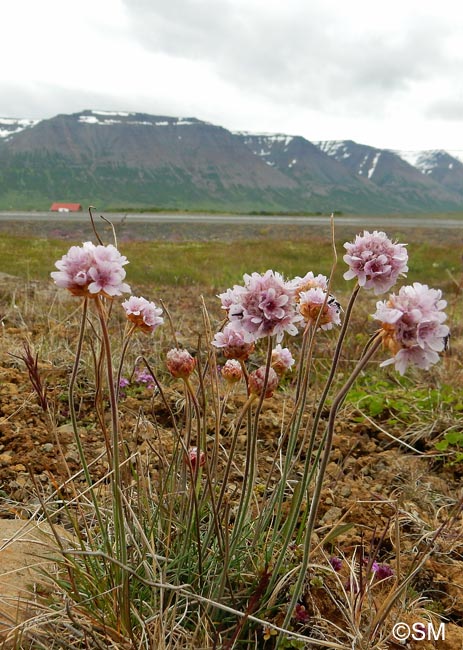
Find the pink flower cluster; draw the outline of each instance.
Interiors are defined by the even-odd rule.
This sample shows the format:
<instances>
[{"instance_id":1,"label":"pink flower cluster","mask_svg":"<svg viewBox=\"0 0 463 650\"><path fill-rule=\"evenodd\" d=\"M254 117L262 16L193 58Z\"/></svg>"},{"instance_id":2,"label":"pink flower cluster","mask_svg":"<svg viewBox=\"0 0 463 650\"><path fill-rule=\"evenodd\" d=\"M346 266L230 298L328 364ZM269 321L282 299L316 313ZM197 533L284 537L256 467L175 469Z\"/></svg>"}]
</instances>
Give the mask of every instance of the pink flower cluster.
<instances>
[{"instance_id":1,"label":"pink flower cluster","mask_svg":"<svg viewBox=\"0 0 463 650\"><path fill-rule=\"evenodd\" d=\"M236 323L228 323L221 332L216 333L212 342L213 345L221 350L227 359L246 360L255 348L254 342L246 342L244 336L240 330L236 328Z\"/></svg>"},{"instance_id":2,"label":"pink flower cluster","mask_svg":"<svg viewBox=\"0 0 463 650\"><path fill-rule=\"evenodd\" d=\"M287 348L282 348L281 344L277 344L275 348L272 350L271 359L271 366L273 368L279 377L290 371L292 367L295 363L295 361L289 349Z\"/></svg>"},{"instance_id":3,"label":"pink flower cluster","mask_svg":"<svg viewBox=\"0 0 463 650\"><path fill-rule=\"evenodd\" d=\"M228 316L234 330L240 332L244 340L249 343L267 336L276 335L278 342L282 339L285 332L291 335L297 334L296 322L302 318L295 310L295 291L291 284L284 281L279 273L269 270L264 274L254 273L250 275L244 274L244 286L235 285L234 288L220 295L223 308L227 310Z\"/></svg>"},{"instance_id":4,"label":"pink flower cluster","mask_svg":"<svg viewBox=\"0 0 463 650\"><path fill-rule=\"evenodd\" d=\"M185 349L173 348L167 352L166 364L169 371L173 377L178 378L187 379L193 371L196 365L196 359Z\"/></svg>"},{"instance_id":5,"label":"pink flower cluster","mask_svg":"<svg viewBox=\"0 0 463 650\"><path fill-rule=\"evenodd\" d=\"M141 329L146 332L153 332L158 327L163 324L164 320L161 316L162 312L162 309L156 306L155 302L150 302L142 297L132 296L121 304L124 309L128 320Z\"/></svg>"},{"instance_id":6,"label":"pink flower cluster","mask_svg":"<svg viewBox=\"0 0 463 650\"><path fill-rule=\"evenodd\" d=\"M328 330L332 329L334 325L341 325L340 314L341 309L340 305L332 295L327 296L327 292L321 288L315 287L299 293L299 310L305 321L313 325L318 321L318 327L323 330Z\"/></svg>"},{"instance_id":7,"label":"pink flower cluster","mask_svg":"<svg viewBox=\"0 0 463 650\"><path fill-rule=\"evenodd\" d=\"M343 258L350 268L344 275L345 280L357 278L358 284L367 289L372 289L376 295L388 291L395 283L400 275L404 275L408 270L408 254L404 244L394 243L382 232L375 231L371 233L364 231L363 235L357 235L354 242L343 244L347 251Z\"/></svg>"},{"instance_id":8,"label":"pink flower cluster","mask_svg":"<svg viewBox=\"0 0 463 650\"><path fill-rule=\"evenodd\" d=\"M267 373L267 369L264 365L255 370L249 375L248 382L249 394L259 396L263 393L265 387L264 399L271 397L278 386L279 382L279 378L276 372L272 367L268 368L267 383L265 383L265 378Z\"/></svg>"},{"instance_id":9,"label":"pink flower cluster","mask_svg":"<svg viewBox=\"0 0 463 650\"><path fill-rule=\"evenodd\" d=\"M111 298L130 292L130 288L124 281L126 273L123 267L129 262L126 257L121 255L113 245L100 245L96 246L90 242L86 242L81 246L73 246L55 265L59 270L50 274L58 287L68 289L73 295L94 297L101 295Z\"/></svg>"},{"instance_id":10,"label":"pink flower cluster","mask_svg":"<svg viewBox=\"0 0 463 650\"><path fill-rule=\"evenodd\" d=\"M446 306L446 301L442 299L442 294L440 290L431 289L426 285L416 282L409 286L401 287L398 294L391 294L388 301L381 301L377 303L377 310L373 317L382 323L383 339L385 344L394 356L380 364L384 366L394 364L396 369L403 375L409 365L415 365L423 369L427 369L439 360L439 352L444 351L446 338L449 333L449 328L443 324L446 319L446 315L443 310Z\"/></svg>"}]
</instances>

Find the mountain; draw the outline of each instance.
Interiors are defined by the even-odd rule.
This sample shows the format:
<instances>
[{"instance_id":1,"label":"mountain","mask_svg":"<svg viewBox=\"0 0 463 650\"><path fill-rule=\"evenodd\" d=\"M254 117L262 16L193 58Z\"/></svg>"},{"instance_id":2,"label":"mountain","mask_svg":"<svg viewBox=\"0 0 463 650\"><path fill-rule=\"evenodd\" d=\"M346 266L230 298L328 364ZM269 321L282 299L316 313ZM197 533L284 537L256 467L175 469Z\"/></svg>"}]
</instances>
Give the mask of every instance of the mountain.
<instances>
[{"instance_id":1,"label":"mountain","mask_svg":"<svg viewBox=\"0 0 463 650\"><path fill-rule=\"evenodd\" d=\"M417 152L403 151L396 152L400 157L411 164L422 173L447 188L463 195L463 162L456 156L452 156L448 152L441 150L426 150Z\"/></svg>"},{"instance_id":2,"label":"mountain","mask_svg":"<svg viewBox=\"0 0 463 650\"><path fill-rule=\"evenodd\" d=\"M259 209L264 195L266 209L298 208L298 185L286 176L270 168L252 154L246 146L225 129L193 118L176 118L143 114L100 111L85 111L70 115L61 115L42 121L7 138L0 149L0 206L4 208L19 200L28 207L49 207L50 201L74 198L83 204L97 203L105 206L159 206L171 208Z\"/></svg>"},{"instance_id":3,"label":"mountain","mask_svg":"<svg viewBox=\"0 0 463 650\"><path fill-rule=\"evenodd\" d=\"M300 136L290 136L283 134L255 134L247 132L234 133L258 156L274 169L278 170L293 180L302 187L308 204L316 197L317 202L323 202L326 206L331 205L333 210L348 211L371 211L376 212L397 210L403 207L395 199L375 185L361 177L337 160L324 153L319 147Z\"/></svg>"},{"instance_id":4,"label":"mountain","mask_svg":"<svg viewBox=\"0 0 463 650\"><path fill-rule=\"evenodd\" d=\"M429 175L422 172L399 155L393 151L385 149L379 149L347 140L345 141L323 141L316 143L320 150L339 162L352 172L376 185L390 194L406 210L419 211L460 210L463 202L463 196L458 189L443 184Z\"/></svg>"},{"instance_id":5,"label":"mountain","mask_svg":"<svg viewBox=\"0 0 463 650\"><path fill-rule=\"evenodd\" d=\"M198 119L148 115L143 113L86 110L39 121L0 117L0 209L48 209L52 202L59 201L96 205L98 209L153 208L234 211L330 212L335 211L367 213L447 210L460 210L463 197L463 187L457 179L463 165L455 159L454 168L447 167L446 175L433 167L432 173L424 173L392 152L346 141L342 143L311 143L302 137L280 134L233 133L224 128Z\"/></svg>"}]
</instances>

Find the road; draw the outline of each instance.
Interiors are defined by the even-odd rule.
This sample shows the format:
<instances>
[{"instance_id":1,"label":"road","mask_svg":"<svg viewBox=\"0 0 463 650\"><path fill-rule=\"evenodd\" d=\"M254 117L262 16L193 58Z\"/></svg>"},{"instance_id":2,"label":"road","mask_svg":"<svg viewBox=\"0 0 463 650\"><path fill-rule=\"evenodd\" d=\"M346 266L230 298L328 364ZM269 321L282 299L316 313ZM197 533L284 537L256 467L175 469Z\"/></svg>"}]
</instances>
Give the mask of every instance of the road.
<instances>
[{"instance_id":1,"label":"road","mask_svg":"<svg viewBox=\"0 0 463 650\"><path fill-rule=\"evenodd\" d=\"M326 225L330 222L328 216L247 215L225 214L224 215L183 213L108 213L103 215L115 224L122 222L131 223L146 223L153 224L160 223L181 224L242 225L302 225L307 226L314 225ZM367 215L344 216L336 217L335 222L340 225L376 228L387 228L393 226L397 228L463 229L463 218L450 217L438 217L431 215L404 216L378 215L373 216ZM46 222L61 225L66 222L80 223L88 223L89 217L86 212L76 213L30 212L0 212L0 221L15 222L19 224L27 222ZM98 217L100 213L95 211L94 216Z\"/></svg>"}]
</instances>

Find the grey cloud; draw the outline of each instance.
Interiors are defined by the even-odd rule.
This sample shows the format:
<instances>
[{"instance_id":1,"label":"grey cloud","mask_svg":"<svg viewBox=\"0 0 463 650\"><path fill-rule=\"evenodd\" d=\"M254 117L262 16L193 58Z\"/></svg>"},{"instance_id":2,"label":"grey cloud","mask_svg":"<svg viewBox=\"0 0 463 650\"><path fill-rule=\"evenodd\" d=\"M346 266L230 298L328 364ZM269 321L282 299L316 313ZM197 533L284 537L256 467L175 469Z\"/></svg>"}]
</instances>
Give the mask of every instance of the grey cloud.
<instances>
[{"instance_id":1,"label":"grey cloud","mask_svg":"<svg viewBox=\"0 0 463 650\"><path fill-rule=\"evenodd\" d=\"M66 89L59 85L40 83L19 84L0 81L0 94L2 98L0 116L7 116L21 118L41 119L54 116L60 113L72 113L88 108L99 108L104 109L110 107L116 110L122 110L130 108L125 104L125 100L118 97L82 89Z\"/></svg>"},{"instance_id":2,"label":"grey cloud","mask_svg":"<svg viewBox=\"0 0 463 650\"><path fill-rule=\"evenodd\" d=\"M348 108L355 113L365 111L365 95L370 99L368 109L380 110L387 105L391 96L405 92L412 83L436 74L448 57L442 44L452 29L452 24L444 19L418 17L409 23L398 20L397 30L382 33L381 24L372 32L358 30L355 38L349 35L349 29L322 3L289 3L285 12L258 9L251 3L242 6L232 0L134 0L124 0L134 37L148 50L201 61L213 68L220 78L240 90L276 103L291 103L334 112L342 112Z\"/></svg>"},{"instance_id":3,"label":"grey cloud","mask_svg":"<svg viewBox=\"0 0 463 650\"><path fill-rule=\"evenodd\" d=\"M463 93L460 92L458 97L433 101L426 111L426 116L432 119L441 119L447 121L463 121Z\"/></svg>"}]
</instances>

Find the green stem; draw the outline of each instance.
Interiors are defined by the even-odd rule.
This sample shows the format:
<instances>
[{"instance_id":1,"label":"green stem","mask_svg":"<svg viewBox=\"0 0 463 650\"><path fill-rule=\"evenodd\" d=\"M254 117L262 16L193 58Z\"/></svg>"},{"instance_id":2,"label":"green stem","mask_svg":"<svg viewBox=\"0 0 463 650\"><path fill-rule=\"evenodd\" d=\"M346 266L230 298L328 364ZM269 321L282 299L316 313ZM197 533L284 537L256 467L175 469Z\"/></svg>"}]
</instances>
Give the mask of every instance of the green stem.
<instances>
[{"instance_id":1,"label":"green stem","mask_svg":"<svg viewBox=\"0 0 463 650\"><path fill-rule=\"evenodd\" d=\"M112 465L111 482L113 498L113 509L116 549L116 556L124 568L127 564L127 548L125 532L125 519L122 498L122 479L120 463L119 442L120 442L118 410L111 351L111 346L107 324L107 317L103 305L101 297L96 297L96 304L101 328L103 343L105 350L107 379L111 419L112 451ZM118 596L122 622L126 632L131 633L130 608L128 572L124 569L120 569L118 577L120 590Z\"/></svg>"},{"instance_id":2,"label":"green stem","mask_svg":"<svg viewBox=\"0 0 463 650\"><path fill-rule=\"evenodd\" d=\"M315 525L326 470L329 460L332 446L334 431L334 426L337 413L347 393L365 366L380 346L382 341L381 335L378 335L375 341L370 347L366 353L359 361L348 379L335 397L331 406L327 426L327 430L324 449L314 490L312 497L308 519L305 531L305 539L303 555L298 577L283 625L283 627L287 627L290 623L292 615L303 588L310 557L312 535Z\"/></svg>"}]
</instances>

